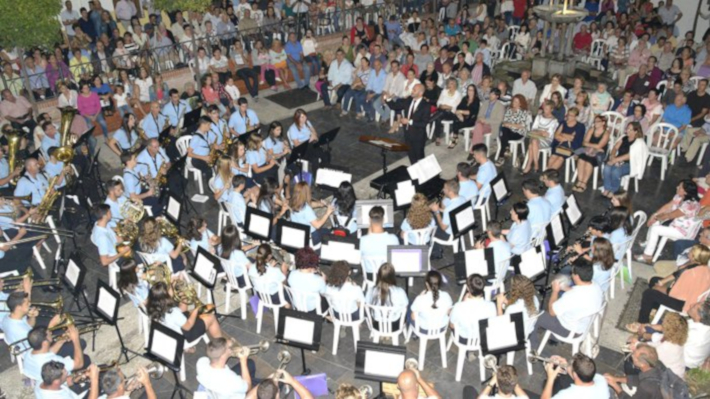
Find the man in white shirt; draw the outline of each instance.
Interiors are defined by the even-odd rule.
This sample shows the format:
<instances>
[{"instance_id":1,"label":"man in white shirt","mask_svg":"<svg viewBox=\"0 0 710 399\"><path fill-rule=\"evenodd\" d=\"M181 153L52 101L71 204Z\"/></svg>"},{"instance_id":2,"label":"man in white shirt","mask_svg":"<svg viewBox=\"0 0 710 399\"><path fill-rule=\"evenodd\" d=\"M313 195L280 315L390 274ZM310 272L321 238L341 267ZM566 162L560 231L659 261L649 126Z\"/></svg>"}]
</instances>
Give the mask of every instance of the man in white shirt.
<instances>
[{"instance_id":1,"label":"man in white shirt","mask_svg":"<svg viewBox=\"0 0 710 399\"><path fill-rule=\"evenodd\" d=\"M386 231L383 226L385 212L383 207L379 206L373 206L369 212L370 224L367 235L360 237L360 251L362 257L374 258L386 260L387 256L387 247L392 246L399 245L399 240L397 236ZM371 270L365 270L366 273L376 273L381 265L371 265L375 268Z\"/></svg>"},{"instance_id":2,"label":"man in white shirt","mask_svg":"<svg viewBox=\"0 0 710 399\"><path fill-rule=\"evenodd\" d=\"M537 88L534 82L530 80L531 72L527 68L521 72L521 77L515 80L513 84L513 88L512 92L513 96L519 94L523 95L526 99L529 105L532 106L534 104L537 93Z\"/></svg>"},{"instance_id":3,"label":"man in white shirt","mask_svg":"<svg viewBox=\"0 0 710 399\"><path fill-rule=\"evenodd\" d=\"M75 326L71 326L66 330L67 338L54 340L50 331L45 327L36 327L31 330L28 337L29 344L32 349L26 354L23 366L23 374L36 382L40 382L42 379L41 372L43 365L50 361L55 361L64 364L65 369L70 373L74 370L81 369L90 363L89 357L84 355L79 339L79 332ZM71 342L73 349L73 357L68 356L64 357L57 355L66 342Z\"/></svg>"},{"instance_id":4,"label":"man in white shirt","mask_svg":"<svg viewBox=\"0 0 710 399\"><path fill-rule=\"evenodd\" d=\"M60 17L61 21L65 28L65 29L70 43L72 41L75 35L73 25L77 23L81 16L77 11L73 9L73 5L70 1L66 1L65 4L66 9L61 12Z\"/></svg>"},{"instance_id":5,"label":"man in white shirt","mask_svg":"<svg viewBox=\"0 0 710 399\"><path fill-rule=\"evenodd\" d=\"M418 369L408 369L401 372L397 380L397 386L400 392L400 399L442 399L442 397L421 375ZM419 393L420 386L426 396L422 397Z\"/></svg>"},{"instance_id":6,"label":"man in white shirt","mask_svg":"<svg viewBox=\"0 0 710 399\"><path fill-rule=\"evenodd\" d=\"M560 184L560 179L559 172L554 169L548 169L542 173L541 180L547 189L544 197L549 203L551 207L551 211L553 215L561 209L566 200L564 189Z\"/></svg>"},{"instance_id":7,"label":"man in white shirt","mask_svg":"<svg viewBox=\"0 0 710 399\"><path fill-rule=\"evenodd\" d=\"M329 94L329 90L334 91L337 95L336 107L340 103L344 94L350 87L353 77L353 65L345 58L345 54L342 49L338 49L336 53L336 58L334 62L332 62L329 68L327 82L321 85L320 91L326 108L330 108L332 106Z\"/></svg>"},{"instance_id":8,"label":"man in white shirt","mask_svg":"<svg viewBox=\"0 0 710 399\"><path fill-rule=\"evenodd\" d=\"M380 116L380 123L384 125L389 125L390 109L387 105L386 101L401 98L404 88L405 76L400 71L400 63L395 60L390 63L391 68L385 79L385 84L381 96L374 101L374 109Z\"/></svg>"},{"instance_id":9,"label":"man in white shirt","mask_svg":"<svg viewBox=\"0 0 710 399\"><path fill-rule=\"evenodd\" d=\"M563 358L559 356L552 356L552 359L561 366L556 365L551 362L545 365L545 369L547 373L547 380L540 399L585 399L589 398L600 399L606 399L610 398L610 393L608 384L604 376L596 373L596 366L593 360L587 356L581 353L577 353L572 360L571 365ZM559 377L564 367L568 373L568 376ZM553 389L558 392L553 395Z\"/></svg>"},{"instance_id":10,"label":"man in white shirt","mask_svg":"<svg viewBox=\"0 0 710 399\"><path fill-rule=\"evenodd\" d=\"M149 399L158 399L152 385L148 371L144 367L140 367L137 372L135 378L127 385L126 377L118 370L110 370L105 372L101 378L101 387L104 393L99 399L130 399L129 394L133 391L139 389L139 383L145 391L145 396L140 396Z\"/></svg>"},{"instance_id":11,"label":"man in white shirt","mask_svg":"<svg viewBox=\"0 0 710 399\"><path fill-rule=\"evenodd\" d=\"M552 284L552 292L548 305L547 311L540 316L535 327L563 336L568 336L570 332L581 334L585 332L592 321L594 316L601 308L603 301L603 293L600 287L592 282L594 272L590 261L579 257L577 262L572 268L571 276L574 286L560 298L560 292L562 288L559 281L555 280ZM539 348L540 340L538 334L534 331L530 337L531 346L535 351Z\"/></svg>"},{"instance_id":12,"label":"man in white shirt","mask_svg":"<svg viewBox=\"0 0 710 399\"><path fill-rule=\"evenodd\" d=\"M200 384L209 391L217 394L219 398L228 398L233 399L244 398L252 386L252 380L255 373L255 364L253 360L248 359L250 349L242 347L238 354L239 364L231 369L227 366L227 362L232 355L230 348L230 343L224 338L217 338L210 341L206 351L207 357L203 357L198 360L196 365L197 379Z\"/></svg>"},{"instance_id":13,"label":"man in white shirt","mask_svg":"<svg viewBox=\"0 0 710 399\"><path fill-rule=\"evenodd\" d=\"M116 17L127 31L131 28L131 19L137 15L137 10L135 5L133 1L127 0L120 0L116 3L115 8Z\"/></svg>"},{"instance_id":14,"label":"man in white shirt","mask_svg":"<svg viewBox=\"0 0 710 399\"><path fill-rule=\"evenodd\" d=\"M688 321L688 337L684 347L684 352L685 366L690 369L700 367L703 363L710 355L710 302L704 301L695 304L687 311L690 318Z\"/></svg>"}]
</instances>

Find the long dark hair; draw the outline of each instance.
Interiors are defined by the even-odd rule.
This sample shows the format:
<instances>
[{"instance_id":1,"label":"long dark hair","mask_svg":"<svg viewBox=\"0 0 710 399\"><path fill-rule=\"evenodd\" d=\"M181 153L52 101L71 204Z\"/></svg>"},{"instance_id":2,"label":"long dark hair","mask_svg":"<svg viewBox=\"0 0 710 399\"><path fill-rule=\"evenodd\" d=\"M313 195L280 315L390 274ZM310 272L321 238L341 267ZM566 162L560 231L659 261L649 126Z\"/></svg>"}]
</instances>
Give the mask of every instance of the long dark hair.
<instances>
[{"instance_id":1,"label":"long dark hair","mask_svg":"<svg viewBox=\"0 0 710 399\"><path fill-rule=\"evenodd\" d=\"M272 257L272 251L270 245L266 244L261 244L257 249L255 259L256 268L259 275L264 275L267 266Z\"/></svg>"},{"instance_id":2,"label":"long dark hair","mask_svg":"<svg viewBox=\"0 0 710 399\"><path fill-rule=\"evenodd\" d=\"M340 185L337 191L334 196L335 202L338 208L338 213L343 216L351 216L357 199L354 189L351 183L344 180Z\"/></svg>"},{"instance_id":3,"label":"long dark hair","mask_svg":"<svg viewBox=\"0 0 710 399\"><path fill-rule=\"evenodd\" d=\"M227 225L223 230L221 236L221 246L222 250L221 257L225 259L229 259L232 253L236 251L241 251L242 245L238 229L233 225Z\"/></svg>"},{"instance_id":4,"label":"long dark hair","mask_svg":"<svg viewBox=\"0 0 710 399\"><path fill-rule=\"evenodd\" d=\"M612 232L613 231L623 227L626 236L630 236L633 231L633 227L630 220L629 213L627 208L623 206L619 206L612 208L609 215L611 227Z\"/></svg>"},{"instance_id":5,"label":"long dark hair","mask_svg":"<svg viewBox=\"0 0 710 399\"><path fill-rule=\"evenodd\" d=\"M269 126L269 131L268 138L270 138L275 144L278 140L279 141L285 142L285 138L284 131L282 124L278 121L273 121ZM281 128L281 133L279 137L274 137L273 132L274 132L276 128Z\"/></svg>"},{"instance_id":6,"label":"long dark hair","mask_svg":"<svg viewBox=\"0 0 710 399\"><path fill-rule=\"evenodd\" d=\"M267 177L263 182L259 190L257 201L257 208L264 202L268 205L268 209L273 213L275 212L274 202L273 197L276 193L278 189L278 183L275 178L271 177Z\"/></svg>"},{"instance_id":7,"label":"long dark hair","mask_svg":"<svg viewBox=\"0 0 710 399\"><path fill-rule=\"evenodd\" d=\"M203 224L204 224L206 220L201 217L193 217L188 223L186 233L186 239L202 240L202 234L199 230L201 229Z\"/></svg>"},{"instance_id":8,"label":"long dark hair","mask_svg":"<svg viewBox=\"0 0 710 399\"><path fill-rule=\"evenodd\" d=\"M136 271L137 263L132 259L126 259L120 266L120 271L117 285L119 289L125 292L129 293L133 293L135 288L138 284L138 279Z\"/></svg>"},{"instance_id":9,"label":"long dark hair","mask_svg":"<svg viewBox=\"0 0 710 399\"><path fill-rule=\"evenodd\" d=\"M391 286L396 286L396 279L394 266L391 263L387 262L381 265L377 273L376 284L374 288L376 296L372 298L374 304L383 306L387 305L389 298L389 291ZM379 303L377 303L377 299L379 299Z\"/></svg>"},{"instance_id":10,"label":"long dark hair","mask_svg":"<svg viewBox=\"0 0 710 399\"><path fill-rule=\"evenodd\" d=\"M440 273L436 270L432 270L427 273L425 283L426 281L426 288L425 292L431 291L433 300L432 307L433 309L437 309L437 305L436 302L438 301L440 293L440 288L442 277Z\"/></svg>"},{"instance_id":11,"label":"long dark hair","mask_svg":"<svg viewBox=\"0 0 710 399\"><path fill-rule=\"evenodd\" d=\"M135 121L133 129L137 126L137 120L136 116L130 113L126 113L126 115L124 115L122 123L122 127L126 133L127 137L127 138L130 142L131 138L131 133L132 129L129 128L128 124L131 117L133 117Z\"/></svg>"},{"instance_id":12,"label":"long dark hair","mask_svg":"<svg viewBox=\"0 0 710 399\"><path fill-rule=\"evenodd\" d=\"M148 314L153 321L160 322L168 312L171 309L176 306L174 301L170 294L168 286L164 282L160 282L153 285L150 290L149 293L146 306Z\"/></svg>"},{"instance_id":13,"label":"long dark hair","mask_svg":"<svg viewBox=\"0 0 710 399\"><path fill-rule=\"evenodd\" d=\"M686 193L685 197L682 199L685 201L699 201L698 191L697 184L693 180L689 179L683 179L680 183L683 187Z\"/></svg>"}]
</instances>

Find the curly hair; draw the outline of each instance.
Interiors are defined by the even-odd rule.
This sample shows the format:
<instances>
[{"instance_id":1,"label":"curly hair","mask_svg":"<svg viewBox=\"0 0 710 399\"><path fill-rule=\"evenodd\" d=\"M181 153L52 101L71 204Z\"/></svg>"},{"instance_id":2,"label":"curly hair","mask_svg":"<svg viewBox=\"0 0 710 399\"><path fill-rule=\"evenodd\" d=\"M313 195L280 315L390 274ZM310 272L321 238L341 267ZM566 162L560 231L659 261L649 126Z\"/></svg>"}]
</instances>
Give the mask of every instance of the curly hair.
<instances>
[{"instance_id":1,"label":"curly hair","mask_svg":"<svg viewBox=\"0 0 710 399\"><path fill-rule=\"evenodd\" d=\"M335 399L359 399L361 396L359 390L354 386L350 384L344 383L339 386L335 394Z\"/></svg>"},{"instance_id":2,"label":"curly hair","mask_svg":"<svg viewBox=\"0 0 710 399\"><path fill-rule=\"evenodd\" d=\"M341 288L347 280L349 276L350 272L350 267L348 263L344 261L337 261L333 263L327 276L327 284L336 288Z\"/></svg>"},{"instance_id":3,"label":"curly hair","mask_svg":"<svg viewBox=\"0 0 710 399\"><path fill-rule=\"evenodd\" d=\"M432 214L429 208L426 196L420 193L416 193L413 197L410 208L407 214L406 218L411 228L415 230L425 228L431 224Z\"/></svg>"},{"instance_id":4,"label":"curly hair","mask_svg":"<svg viewBox=\"0 0 710 399\"><path fill-rule=\"evenodd\" d=\"M511 278L511 285L508 298L508 303L512 304L516 302L520 299L523 299L525 307L530 315L536 314L537 311L534 299L536 294L536 291L533 282L528 277L521 275L516 275Z\"/></svg>"},{"instance_id":5,"label":"curly hair","mask_svg":"<svg viewBox=\"0 0 710 399\"><path fill-rule=\"evenodd\" d=\"M295 255L295 263L297 269L317 269L319 264L319 258L317 254L313 249L309 247L305 247L297 251Z\"/></svg>"},{"instance_id":6,"label":"curly hair","mask_svg":"<svg viewBox=\"0 0 710 399\"><path fill-rule=\"evenodd\" d=\"M664 340L678 345L683 346L687 340L688 336L688 325L687 320L675 312L669 312L664 315L662 324L664 335Z\"/></svg>"},{"instance_id":7,"label":"curly hair","mask_svg":"<svg viewBox=\"0 0 710 399\"><path fill-rule=\"evenodd\" d=\"M143 233L139 240L139 244L141 251L148 253L154 253L160 245L161 234L156 218L150 217L144 221L143 226Z\"/></svg>"}]
</instances>

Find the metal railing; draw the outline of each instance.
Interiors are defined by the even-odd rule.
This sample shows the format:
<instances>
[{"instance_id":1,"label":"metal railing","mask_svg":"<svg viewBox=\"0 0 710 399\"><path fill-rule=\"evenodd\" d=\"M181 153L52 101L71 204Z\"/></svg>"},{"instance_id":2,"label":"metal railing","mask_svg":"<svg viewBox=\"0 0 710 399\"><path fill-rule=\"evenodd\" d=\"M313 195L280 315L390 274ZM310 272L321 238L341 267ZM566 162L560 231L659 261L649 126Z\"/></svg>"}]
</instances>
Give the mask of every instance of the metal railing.
<instances>
[{"instance_id":1,"label":"metal railing","mask_svg":"<svg viewBox=\"0 0 710 399\"><path fill-rule=\"evenodd\" d=\"M164 46L151 47L149 40L145 48L132 49L124 54L117 55L106 53L106 57L100 59L86 49L82 50L82 56L90 60L81 64L70 61L68 65L59 59L55 68L47 64L43 72L30 71L23 66L20 74L12 79L0 73L0 89L8 88L16 95L26 95L32 103L58 96L56 84L63 81L73 87L83 80L97 75L101 76L104 82L112 84L125 83L119 79L120 70L125 70L130 78L130 84L138 76L139 68L146 67L149 76L194 65L194 61L199 48L204 48L211 58L213 49L219 47L224 57L230 57L232 47L237 41L241 42L245 51L250 53L255 42L260 39L268 48L276 38L285 42L289 33L296 33L299 40L309 28L316 37L338 33L349 33L359 17L363 18L365 24L376 23L379 17L383 17L386 23L391 15L401 18L405 12L423 10L419 0L396 0L365 7L340 8L336 7L298 13L284 18L276 23L259 26L253 29L197 37ZM131 95L132 87L125 87L126 91ZM406 21L402 21L402 29L406 29ZM425 3L436 2L429 0Z\"/></svg>"}]
</instances>

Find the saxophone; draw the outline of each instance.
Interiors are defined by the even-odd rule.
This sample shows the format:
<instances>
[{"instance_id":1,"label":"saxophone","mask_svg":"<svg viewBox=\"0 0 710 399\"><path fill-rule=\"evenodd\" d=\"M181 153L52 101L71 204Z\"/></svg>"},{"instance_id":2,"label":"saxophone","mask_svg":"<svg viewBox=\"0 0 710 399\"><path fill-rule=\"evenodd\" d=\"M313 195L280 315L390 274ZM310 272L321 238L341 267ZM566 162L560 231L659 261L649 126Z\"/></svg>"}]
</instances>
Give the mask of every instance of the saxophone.
<instances>
[{"instance_id":1,"label":"saxophone","mask_svg":"<svg viewBox=\"0 0 710 399\"><path fill-rule=\"evenodd\" d=\"M51 178L49 182L48 188L37 207L37 214L33 216L36 223L43 223L51 210L54 203L61 194L53 188L56 186L59 175L58 175Z\"/></svg>"},{"instance_id":2,"label":"saxophone","mask_svg":"<svg viewBox=\"0 0 710 399\"><path fill-rule=\"evenodd\" d=\"M229 154L229 150L233 144L233 140L227 126L226 122L223 126L222 132L224 148L224 153Z\"/></svg>"}]
</instances>

